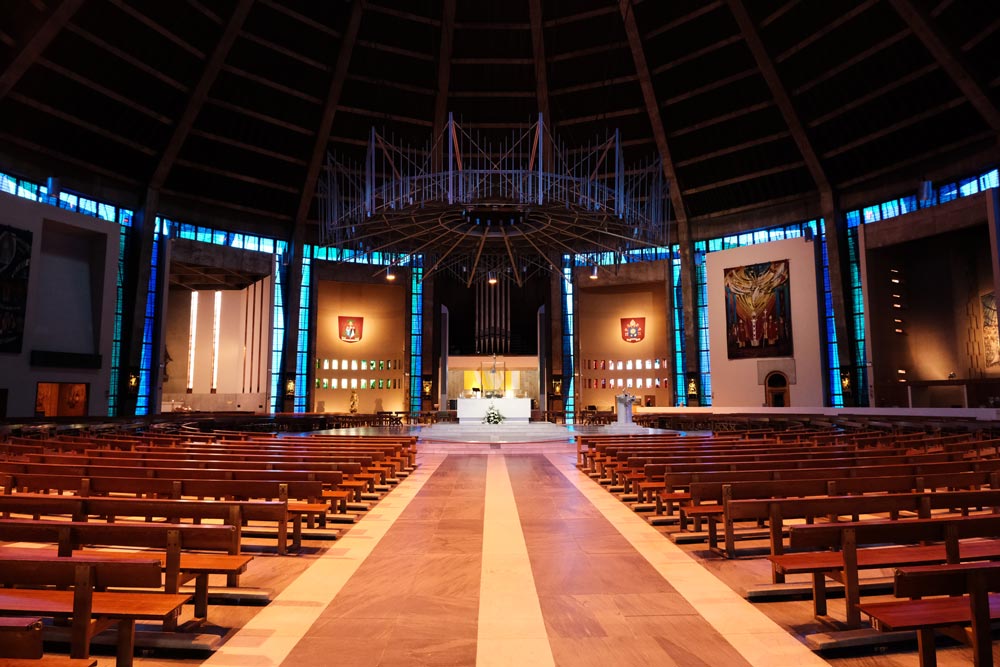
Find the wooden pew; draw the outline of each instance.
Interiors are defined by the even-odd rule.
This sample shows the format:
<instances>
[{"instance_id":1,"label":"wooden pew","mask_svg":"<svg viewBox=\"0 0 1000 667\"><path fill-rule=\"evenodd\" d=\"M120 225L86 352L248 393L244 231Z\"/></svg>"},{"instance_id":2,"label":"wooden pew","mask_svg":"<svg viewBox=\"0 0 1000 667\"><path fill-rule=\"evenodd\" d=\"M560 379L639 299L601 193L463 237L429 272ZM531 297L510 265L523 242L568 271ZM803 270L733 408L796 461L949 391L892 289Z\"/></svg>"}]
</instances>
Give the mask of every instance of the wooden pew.
<instances>
[{"instance_id":1,"label":"wooden pew","mask_svg":"<svg viewBox=\"0 0 1000 667\"><path fill-rule=\"evenodd\" d=\"M57 546L57 555L67 558L84 547L105 546L136 547L159 550L139 553L100 552L101 559L112 558L127 561L137 558L160 561L165 577L165 586L168 593L177 593L181 585L193 579L195 583L195 617L202 619L207 616L208 578L210 574L226 574L233 586L237 577L244 572L253 557L239 553L238 531L234 526L154 523L122 523L110 524L64 521L0 519L0 541L15 542L51 543ZM87 552L89 557L95 557L93 553Z\"/></svg>"},{"instance_id":2,"label":"wooden pew","mask_svg":"<svg viewBox=\"0 0 1000 667\"><path fill-rule=\"evenodd\" d=\"M792 550L810 550L769 556L773 566L784 574L811 574L813 581L814 614L821 618L827 614L825 579L830 578L843 584L846 598L846 622L848 627L860 626L859 591L859 569L874 569L946 563L954 564L964 560L1000 559L1000 515L977 515L967 517L957 516L922 519L859 521L790 526L789 545ZM861 548L874 545L880 548Z\"/></svg>"},{"instance_id":3,"label":"wooden pew","mask_svg":"<svg viewBox=\"0 0 1000 667\"><path fill-rule=\"evenodd\" d=\"M862 612L870 616L873 627L881 631L916 630L918 638L918 650L921 667L936 667L935 630L942 630L960 641L971 640L974 664L978 667L993 667L991 622L1000 620L1000 597L994 593L1000 590L1000 563L963 563L955 565L910 567L898 569L894 576L895 597L911 599L886 602L865 603L860 606ZM971 637L967 636L963 629L971 625Z\"/></svg>"},{"instance_id":4,"label":"wooden pew","mask_svg":"<svg viewBox=\"0 0 1000 667\"><path fill-rule=\"evenodd\" d=\"M161 566L156 560L140 560L112 563L74 559L4 559L0 568L0 584L5 586L24 585L54 585L60 589L0 588L0 610L11 613L37 615L71 620L71 658L88 658L91 638L108 627L117 624L118 632L116 667L131 667L133 661L136 620L159 620L166 624L177 619L183 604L188 601L189 596L175 593L131 592L106 592L105 588L161 588Z\"/></svg>"},{"instance_id":5,"label":"wooden pew","mask_svg":"<svg viewBox=\"0 0 1000 667\"><path fill-rule=\"evenodd\" d=\"M1000 489L981 489L981 490L878 494L864 495L736 500L727 503L725 508L726 542L726 556L732 558L736 555L732 525L737 521L767 521L769 530L771 555L783 554L784 519L804 519L811 524L814 518L827 516L831 522L837 522L841 516L857 517L864 514L888 514L892 520L897 520L904 511L928 519L934 510L960 511L965 516L973 509L989 507L1000 512ZM710 547L717 550L717 540L713 541L713 534L710 529Z\"/></svg>"},{"instance_id":6,"label":"wooden pew","mask_svg":"<svg viewBox=\"0 0 1000 667\"><path fill-rule=\"evenodd\" d=\"M59 516L68 517L75 521L87 521L92 517L98 517L110 523L118 517L148 521L163 519L175 524L182 519L189 519L197 524L204 520L220 520L242 532L242 526L248 521L275 523L277 527L277 553L285 555L288 549L288 522L292 523L292 549L301 549L303 511L290 511L288 501L233 501L75 496L47 494L18 493L0 495L0 515L6 519L11 514L29 515L36 519L42 516ZM325 512L325 504L319 510Z\"/></svg>"}]
</instances>

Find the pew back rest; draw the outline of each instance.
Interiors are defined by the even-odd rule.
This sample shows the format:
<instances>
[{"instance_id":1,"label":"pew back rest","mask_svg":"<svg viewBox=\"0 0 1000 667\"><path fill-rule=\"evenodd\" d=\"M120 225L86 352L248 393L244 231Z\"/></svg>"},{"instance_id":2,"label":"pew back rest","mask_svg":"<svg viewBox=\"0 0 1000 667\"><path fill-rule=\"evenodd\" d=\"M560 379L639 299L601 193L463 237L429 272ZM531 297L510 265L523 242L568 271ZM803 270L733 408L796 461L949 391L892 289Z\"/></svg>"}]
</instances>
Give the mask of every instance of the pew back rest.
<instances>
[{"instance_id":1,"label":"pew back rest","mask_svg":"<svg viewBox=\"0 0 1000 667\"><path fill-rule=\"evenodd\" d=\"M1000 562L984 563L973 562L948 565L918 566L897 569L894 578L895 585L894 594L898 597L916 598L926 596L963 595L977 587L988 592L1000 591Z\"/></svg>"},{"instance_id":2,"label":"pew back rest","mask_svg":"<svg viewBox=\"0 0 1000 667\"><path fill-rule=\"evenodd\" d=\"M37 521L14 519L0 519L0 541L55 543L59 545L61 555L67 555L74 549L83 545L104 546L141 547L168 550L172 547L187 550L222 551L233 554L239 554L239 536L237 527L229 525L208 525L149 523L121 523L111 524L58 521Z\"/></svg>"},{"instance_id":3,"label":"pew back rest","mask_svg":"<svg viewBox=\"0 0 1000 667\"><path fill-rule=\"evenodd\" d=\"M0 584L7 586L43 586L72 587L81 583L81 567L90 571L86 579L93 588L160 588L162 584L161 562L157 559L113 562L94 561L78 558L41 557L37 558L0 558Z\"/></svg>"},{"instance_id":4,"label":"pew back rest","mask_svg":"<svg viewBox=\"0 0 1000 667\"><path fill-rule=\"evenodd\" d=\"M950 538L959 539L978 537L991 538L1000 537L1000 515L979 515L966 517L945 517L922 519L910 519L895 521L879 520L852 522L836 522L807 525L794 525L789 527L789 544L792 549L826 549L843 547L845 531L851 530L854 543L858 546L865 546L885 544L911 544L923 541L944 541Z\"/></svg>"}]
</instances>

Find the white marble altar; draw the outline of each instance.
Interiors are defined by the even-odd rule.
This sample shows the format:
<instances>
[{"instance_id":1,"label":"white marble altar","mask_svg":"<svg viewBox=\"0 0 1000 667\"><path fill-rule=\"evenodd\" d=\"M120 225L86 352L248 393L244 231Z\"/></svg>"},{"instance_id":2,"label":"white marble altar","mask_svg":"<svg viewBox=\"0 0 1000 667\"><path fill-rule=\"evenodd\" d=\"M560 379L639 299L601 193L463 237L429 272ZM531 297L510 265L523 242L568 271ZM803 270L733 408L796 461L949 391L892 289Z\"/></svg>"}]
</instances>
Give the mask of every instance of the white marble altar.
<instances>
[{"instance_id":1,"label":"white marble altar","mask_svg":"<svg viewBox=\"0 0 1000 667\"><path fill-rule=\"evenodd\" d=\"M481 423L490 404L494 404L506 421L518 423L526 423L530 420L531 408L531 400L527 398L475 398L469 399L461 398L456 401L459 424Z\"/></svg>"}]
</instances>

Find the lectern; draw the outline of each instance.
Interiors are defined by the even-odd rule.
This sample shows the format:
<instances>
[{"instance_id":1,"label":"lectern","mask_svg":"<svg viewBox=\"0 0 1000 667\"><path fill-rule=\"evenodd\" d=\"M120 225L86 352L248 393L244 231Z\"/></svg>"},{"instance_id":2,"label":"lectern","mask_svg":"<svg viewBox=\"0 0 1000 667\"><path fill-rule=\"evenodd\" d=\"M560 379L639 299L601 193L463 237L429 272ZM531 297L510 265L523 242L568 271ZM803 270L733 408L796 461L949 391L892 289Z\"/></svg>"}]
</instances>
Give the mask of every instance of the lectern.
<instances>
[{"instance_id":1,"label":"lectern","mask_svg":"<svg viewBox=\"0 0 1000 667\"><path fill-rule=\"evenodd\" d=\"M634 397L628 394L616 395L616 402L617 424L631 425L633 421L632 417Z\"/></svg>"}]
</instances>

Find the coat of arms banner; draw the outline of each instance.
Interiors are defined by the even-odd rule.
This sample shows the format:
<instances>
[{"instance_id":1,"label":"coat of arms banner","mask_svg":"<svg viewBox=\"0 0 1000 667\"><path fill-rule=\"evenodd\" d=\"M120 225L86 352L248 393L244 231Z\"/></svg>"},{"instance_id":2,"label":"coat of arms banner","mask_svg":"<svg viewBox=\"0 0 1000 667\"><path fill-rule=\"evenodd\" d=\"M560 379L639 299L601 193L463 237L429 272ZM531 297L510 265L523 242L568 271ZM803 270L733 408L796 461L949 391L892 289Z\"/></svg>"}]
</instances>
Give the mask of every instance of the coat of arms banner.
<instances>
[{"instance_id":1,"label":"coat of arms banner","mask_svg":"<svg viewBox=\"0 0 1000 667\"><path fill-rule=\"evenodd\" d=\"M363 317L351 316L338 316L338 325L339 337L341 341L351 343L358 342L362 339L363 329Z\"/></svg>"}]
</instances>

